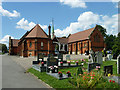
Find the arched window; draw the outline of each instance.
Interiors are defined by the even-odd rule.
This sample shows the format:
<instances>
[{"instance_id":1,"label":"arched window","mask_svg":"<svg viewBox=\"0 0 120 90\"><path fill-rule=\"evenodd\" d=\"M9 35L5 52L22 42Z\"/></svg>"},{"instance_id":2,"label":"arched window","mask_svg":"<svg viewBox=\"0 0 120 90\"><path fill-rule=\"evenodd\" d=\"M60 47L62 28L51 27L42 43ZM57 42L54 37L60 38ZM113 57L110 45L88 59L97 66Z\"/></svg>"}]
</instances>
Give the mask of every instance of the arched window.
<instances>
[{"instance_id":1,"label":"arched window","mask_svg":"<svg viewBox=\"0 0 120 90\"><path fill-rule=\"evenodd\" d=\"M29 47L33 46L32 45L32 42L31 41Z\"/></svg>"},{"instance_id":2,"label":"arched window","mask_svg":"<svg viewBox=\"0 0 120 90\"><path fill-rule=\"evenodd\" d=\"M43 47L43 42L41 42L41 47Z\"/></svg>"}]
</instances>

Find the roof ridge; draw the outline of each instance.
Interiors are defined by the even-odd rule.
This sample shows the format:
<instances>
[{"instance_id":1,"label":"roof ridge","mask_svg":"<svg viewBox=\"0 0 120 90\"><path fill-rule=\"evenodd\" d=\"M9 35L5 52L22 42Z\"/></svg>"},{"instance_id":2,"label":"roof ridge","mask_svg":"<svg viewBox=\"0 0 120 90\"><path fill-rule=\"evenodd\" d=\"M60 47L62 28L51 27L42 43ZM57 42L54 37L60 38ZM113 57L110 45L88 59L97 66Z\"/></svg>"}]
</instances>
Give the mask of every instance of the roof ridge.
<instances>
[{"instance_id":1,"label":"roof ridge","mask_svg":"<svg viewBox=\"0 0 120 90\"><path fill-rule=\"evenodd\" d=\"M89 28L89 29L77 32L73 34L70 35L72 35L83 32L85 32L85 31L93 29L93 31L95 27L91 28Z\"/></svg>"}]
</instances>

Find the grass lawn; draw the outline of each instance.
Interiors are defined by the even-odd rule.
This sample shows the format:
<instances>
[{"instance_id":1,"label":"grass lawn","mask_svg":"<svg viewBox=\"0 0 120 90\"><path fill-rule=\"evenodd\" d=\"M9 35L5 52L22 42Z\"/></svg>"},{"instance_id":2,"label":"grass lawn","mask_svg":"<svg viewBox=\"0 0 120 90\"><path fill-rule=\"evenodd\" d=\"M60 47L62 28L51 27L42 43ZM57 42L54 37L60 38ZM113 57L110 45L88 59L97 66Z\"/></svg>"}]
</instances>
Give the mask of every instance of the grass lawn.
<instances>
[{"instance_id":1,"label":"grass lawn","mask_svg":"<svg viewBox=\"0 0 120 90\"><path fill-rule=\"evenodd\" d=\"M32 68L31 68L27 71L33 74L39 78L37 79L40 79L51 86L51 87L56 88L77 88L73 83L72 85L69 81L71 80L69 79L67 79L59 80L51 76L46 74L45 72L41 72L37 71ZM103 64L101 66L101 70L99 71L103 73L103 67L109 65L113 65L113 75L117 75L117 66L116 61L107 61L103 62ZM66 72L70 71L72 76L75 77L77 77L75 75L77 72L78 67L74 67L74 69L72 66L71 68L59 69L59 71L60 71L65 74L66 74ZM107 82L109 84L103 84L107 81L104 80L98 81L102 84L98 84L97 83L97 87L101 87L101 85L103 86L104 85L109 85L109 88L112 84L111 85ZM87 69L85 70L82 71L85 72L87 71L88 64L86 62L83 67ZM88 62L88 60L85 61ZM72 63L74 63L73 61Z\"/></svg>"},{"instance_id":2,"label":"grass lawn","mask_svg":"<svg viewBox=\"0 0 120 90\"><path fill-rule=\"evenodd\" d=\"M40 79L51 86L51 87L56 88L77 88L75 86L68 82L68 79L59 80L49 75L48 76L45 72L41 72L34 70L36 69L31 68L27 71L33 74L39 78L37 79Z\"/></svg>"}]
</instances>

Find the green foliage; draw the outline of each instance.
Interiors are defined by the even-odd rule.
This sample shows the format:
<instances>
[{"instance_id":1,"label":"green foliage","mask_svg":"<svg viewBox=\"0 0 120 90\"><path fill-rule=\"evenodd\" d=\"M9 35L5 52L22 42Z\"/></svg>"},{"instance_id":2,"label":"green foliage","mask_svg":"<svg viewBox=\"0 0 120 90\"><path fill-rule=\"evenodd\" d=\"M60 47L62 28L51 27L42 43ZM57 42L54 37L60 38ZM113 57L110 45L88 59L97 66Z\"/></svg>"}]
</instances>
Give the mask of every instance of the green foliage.
<instances>
[{"instance_id":1,"label":"green foliage","mask_svg":"<svg viewBox=\"0 0 120 90\"><path fill-rule=\"evenodd\" d=\"M0 51L1 49L3 54L8 52L7 47L5 44L0 44Z\"/></svg>"},{"instance_id":2,"label":"green foliage","mask_svg":"<svg viewBox=\"0 0 120 90\"><path fill-rule=\"evenodd\" d=\"M36 69L31 68L26 72L29 72L33 74L39 78L37 79L40 79L51 86L51 87L56 88L77 88L75 86L68 82L68 79L59 80L51 76L46 74L46 72L41 72L34 70Z\"/></svg>"},{"instance_id":3,"label":"green foliage","mask_svg":"<svg viewBox=\"0 0 120 90\"><path fill-rule=\"evenodd\" d=\"M82 74L83 74L82 68L80 66L77 71L77 75Z\"/></svg>"},{"instance_id":4,"label":"green foliage","mask_svg":"<svg viewBox=\"0 0 120 90\"><path fill-rule=\"evenodd\" d=\"M116 60L117 57L120 53L120 32L115 40L115 42L112 48L113 51L112 52L114 55L113 59L114 57Z\"/></svg>"},{"instance_id":5,"label":"green foliage","mask_svg":"<svg viewBox=\"0 0 120 90\"><path fill-rule=\"evenodd\" d=\"M106 37L106 33L107 33L106 29L101 26L102 25L97 25L98 28L104 37Z\"/></svg>"},{"instance_id":6,"label":"green foliage","mask_svg":"<svg viewBox=\"0 0 120 90\"><path fill-rule=\"evenodd\" d=\"M112 50L112 48L115 42L116 36L112 35L106 35L105 41L106 45L106 50Z\"/></svg>"}]
</instances>

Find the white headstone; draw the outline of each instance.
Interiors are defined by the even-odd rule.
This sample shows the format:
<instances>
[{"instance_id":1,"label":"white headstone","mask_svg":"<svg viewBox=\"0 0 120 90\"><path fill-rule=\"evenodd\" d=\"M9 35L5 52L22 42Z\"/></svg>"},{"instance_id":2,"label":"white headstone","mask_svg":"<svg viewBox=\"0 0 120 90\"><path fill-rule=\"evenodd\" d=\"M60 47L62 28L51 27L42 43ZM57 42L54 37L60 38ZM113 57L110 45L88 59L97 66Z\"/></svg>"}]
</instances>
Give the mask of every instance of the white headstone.
<instances>
[{"instance_id":1,"label":"white headstone","mask_svg":"<svg viewBox=\"0 0 120 90\"><path fill-rule=\"evenodd\" d=\"M108 61L109 59L110 61L113 57L113 55L111 54L107 54Z\"/></svg>"},{"instance_id":2,"label":"white headstone","mask_svg":"<svg viewBox=\"0 0 120 90\"><path fill-rule=\"evenodd\" d=\"M120 74L120 54L117 58L117 74Z\"/></svg>"},{"instance_id":3,"label":"white headstone","mask_svg":"<svg viewBox=\"0 0 120 90\"><path fill-rule=\"evenodd\" d=\"M97 54L96 55L97 63L102 64L103 59L102 54L102 53L103 52L99 51L95 53Z\"/></svg>"}]
</instances>

